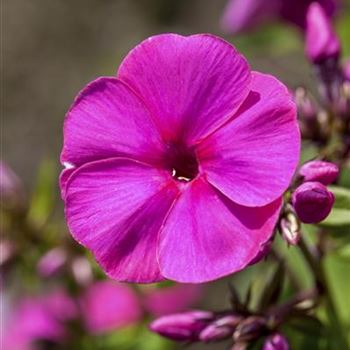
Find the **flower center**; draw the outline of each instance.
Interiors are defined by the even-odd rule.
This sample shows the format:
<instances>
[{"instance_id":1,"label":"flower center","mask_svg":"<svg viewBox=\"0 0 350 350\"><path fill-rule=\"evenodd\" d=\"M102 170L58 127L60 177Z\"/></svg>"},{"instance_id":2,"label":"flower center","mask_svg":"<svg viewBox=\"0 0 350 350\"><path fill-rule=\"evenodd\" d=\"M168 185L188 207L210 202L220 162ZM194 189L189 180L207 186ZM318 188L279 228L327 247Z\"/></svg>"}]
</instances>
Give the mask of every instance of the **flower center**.
<instances>
[{"instance_id":1,"label":"flower center","mask_svg":"<svg viewBox=\"0 0 350 350\"><path fill-rule=\"evenodd\" d=\"M198 162L194 150L190 149L183 145L179 144L169 144L169 152L167 156L167 160L166 161L171 171L173 177L181 181L190 181L196 177L198 173Z\"/></svg>"}]
</instances>

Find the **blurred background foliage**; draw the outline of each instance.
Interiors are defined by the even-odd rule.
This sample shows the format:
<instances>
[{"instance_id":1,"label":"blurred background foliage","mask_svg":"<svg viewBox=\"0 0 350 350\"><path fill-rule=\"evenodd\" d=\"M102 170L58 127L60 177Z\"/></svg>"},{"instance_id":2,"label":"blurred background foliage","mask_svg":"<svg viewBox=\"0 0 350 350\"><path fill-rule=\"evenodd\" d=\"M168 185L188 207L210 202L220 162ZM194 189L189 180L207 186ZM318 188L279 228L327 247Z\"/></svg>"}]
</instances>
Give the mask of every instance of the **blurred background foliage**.
<instances>
[{"instance_id":1,"label":"blurred background foliage","mask_svg":"<svg viewBox=\"0 0 350 350\"><path fill-rule=\"evenodd\" d=\"M82 286L69 275L44 278L38 275L37 265L41 257L53 248L62 247L71 251L73 256L88 257L95 281L105 278L87 252L71 240L63 219L63 208L58 189L59 155L62 142L62 126L65 113L77 92L88 82L101 75L114 75L122 58L130 49L146 37L163 32L177 32L183 34L210 32L224 37L235 45L249 60L253 69L274 74L292 88L303 85L312 89L312 70L304 58L302 37L296 29L276 23L263 26L256 31L233 37L222 34L219 23L226 0L5 0L2 5L3 72L2 127L2 157L17 173L22 184L16 202L2 210L1 223L2 240L14 241L13 256L2 268L1 277L2 311L5 312L5 303L10 304L8 314L18 298L48 290L53 286L66 288L73 294ZM343 189L338 191L336 209L323 225L332 229L338 246L334 253L327 258L325 267L336 309L341 317L343 330L350 343L350 285L349 281L350 255L349 243L350 239L350 169L346 169L340 181ZM190 305L208 309L223 309L229 305L229 282L234 284L243 299L254 280L253 289L262 290L273 273L274 263L269 260L253 266L229 279L224 279L203 287L203 293ZM150 317L148 312L141 322L136 325L98 336L88 335L80 337L79 349L167 349L181 347L148 332L146 324ZM305 326L302 321L286 330L292 342L292 349L331 349L329 337L318 324ZM305 268L298 250L277 239L280 255L285 256L303 288L308 288L312 284L313 274ZM337 27L343 46L344 57L350 56L350 20L349 1L337 19ZM302 160L313 159L315 150L307 145ZM285 298L292 293L293 288L287 280L283 285ZM209 344L206 349L225 349L226 344ZM313 240L316 233L308 227L308 239ZM54 345L41 344L43 349L50 348L55 349ZM6 325L6 317L2 317L2 331ZM193 349L201 349L204 345L193 345ZM144 293L140 288L137 293Z\"/></svg>"}]
</instances>

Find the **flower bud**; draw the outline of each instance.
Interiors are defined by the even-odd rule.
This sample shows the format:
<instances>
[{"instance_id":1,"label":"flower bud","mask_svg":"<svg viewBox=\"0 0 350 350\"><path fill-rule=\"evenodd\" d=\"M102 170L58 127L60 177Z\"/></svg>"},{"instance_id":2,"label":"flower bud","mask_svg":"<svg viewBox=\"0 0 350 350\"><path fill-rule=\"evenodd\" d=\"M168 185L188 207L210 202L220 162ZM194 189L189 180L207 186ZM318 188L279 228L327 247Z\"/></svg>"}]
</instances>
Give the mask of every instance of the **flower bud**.
<instances>
[{"instance_id":1,"label":"flower bud","mask_svg":"<svg viewBox=\"0 0 350 350\"><path fill-rule=\"evenodd\" d=\"M238 315L229 315L218 319L203 329L199 336L199 339L204 342L210 342L222 340L232 335L235 328L239 323L242 319L242 317Z\"/></svg>"},{"instance_id":2,"label":"flower bud","mask_svg":"<svg viewBox=\"0 0 350 350\"><path fill-rule=\"evenodd\" d=\"M301 237L300 229L300 225L299 222L294 213L289 213L286 218L282 218L280 222L280 231L282 235L282 238L290 245L297 245Z\"/></svg>"},{"instance_id":3,"label":"flower bud","mask_svg":"<svg viewBox=\"0 0 350 350\"><path fill-rule=\"evenodd\" d=\"M306 21L306 49L305 47L306 54L310 61L315 64L319 64L330 59L338 59L341 49L340 41L332 27L331 21L322 6L319 3L315 2L309 6Z\"/></svg>"},{"instance_id":4,"label":"flower bud","mask_svg":"<svg viewBox=\"0 0 350 350\"><path fill-rule=\"evenodd\" d=\"M325 219L329 214L331 210L334 203L334 195L322 184L318 182L305 182L296 189L292 196L292 203L297 214L300 220L305 223L317 223Z\"/></svg>"},{"instance_id":5,"label":"flower bud","mask_svg":"<svg viewBox=\"0 0 350 350\"><path fill-rule=\"evenodd\" d=\"M150 330L163 336L170 339L181 341L195 341L199 339L199 335L203 330L213 319L213 314L209 312L201 311L192 311L188 312L164 316L157 319L150 324Z\"/></svg>"},{"instance_id":6,"label":"flower bud","mask_svg":"<svg viewBox=\"0 0 350 350\"><path fill-rule=\"evenodd\" d=\"M277 333L270 336L266 339L264 344L263 346L263 350L289 350L289 345L286 338L282 335Z\"/></svg>"},{"instance_id":7,"label":"flower bud","mask_svg":"<svg viewBox=\"0 0 350 350\"><path fill-rule=\"evenodd\" d=\"M316 181L321 183L324 185L329 185L338 177L339 173L339 169L337 165L333 163L324 161L315 160L304 164L299 170L299 174L303 177L304 181Z\"/></svg>"},{"instance_id":8,"label":"flower bud","mask_svg":"<svg viewBox=\"0 0 350 350\"><path fill-rule=\"evenodd\" d=\"M252 340L254 340L260 337L260 335L264 333L266 329L266 321L264 318L256 316L252 316L247 318L238 325L233 335L233 338L235 342L248 342Z\"/></svg>"}]
</instances>

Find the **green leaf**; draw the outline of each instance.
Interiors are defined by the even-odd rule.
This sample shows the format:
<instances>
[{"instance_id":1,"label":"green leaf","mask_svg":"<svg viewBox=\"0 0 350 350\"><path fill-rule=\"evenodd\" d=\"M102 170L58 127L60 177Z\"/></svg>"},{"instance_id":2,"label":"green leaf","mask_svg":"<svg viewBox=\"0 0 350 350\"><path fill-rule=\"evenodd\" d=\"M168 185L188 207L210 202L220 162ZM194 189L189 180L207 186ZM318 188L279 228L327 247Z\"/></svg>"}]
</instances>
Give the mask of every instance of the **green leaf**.
<instances>
[{"instance_id":1,"label":"green leaf","mask_svg":"<svg viewBox=\"0 0 350 350\"><path fill-rule=\"evenodd\" d=\"M52 212L54 206L55 200L57 193L57 170L56 165L53 161L45 160L41 165L38 172L36 186L34 192L33 192L28 215L28 219L35 224L39 226L45 223L49 216Z\"/></svg>"},{"instance_id":2,"label":"green leaf","mask_svg":"<svg viewBox=\"0 0 350 350\"><path fill-rule=\"evenodd\" d=\"M335 195L335 202L334 206L335 208L346 209L350 210L350 189L345 188L337 186L328 186L329 190Z\"/></svg>"},{"instance_id":3,"label":"green leaf","mask_svg":"<svg viewBox=\"0 0 350 350\"><path fill-rule=\"evenodd\" d=\"M308 315L303 315L294 316L288 321L288 325L296 330L297 330L304 333L315 336L324 336L326 331L326 329L320 320L319 320L315 317Z\"/></svg>"},{"instance_id":4,"label":"green leaf","mask_svg":"<svg viewBox=\"0 0 350 350\"><path fill-rule=\"evenodd\" d=\"M324 263L327 281L329 288L330 292L330 296L334 303L337 315L341 321L343 328L342 334L347 334L349 346L350 344L350 312L349 314L350 306L350 285L349 280L350 262L345 260L338 256L335 252L334 254L328 254L325 259Z\"/></svg>"},{"instance_id":5,"label":"green leaf","mask_svg":"<svg viewBox=\"0 0 350 350\"><path fill-rule=\"evenodd\" d=\"M334 206L330 214L321 224L323 226L350 226L350 190L346 188L335 186L328 186L335 196L335 201Z\"/></svg>"},{"instance_id":6,"label":"green leaf","mask_svg":"<svg viewBox=\"0 0 350 350\"><path fill-rule=\"evenodd\" d=\"M288 268L293 274L293 275L297 277L300 288L304 289L308 289L313 287L313 275L308 266L305 260L298 247L294 246L288 246L286 242L278 235L277 235L274 242L274 248L278 251L281 258L285 260L285 263Z\"/></svg>"},{"instance_id":7,"label":"green leaf","mask_svg":"<svg viewBox=\"0 0 350 350\"><path fill-rule=\"evenodd\" d=\"M343 166L342 170L339 176L338 182L340 186L347 188L350 188L350 162L347 162L349 163L344 166Z\"/></svg>"},{"instance_id":8,"label":"green leaf","mask_svg":"<svg viewBox=\"0 0 350 350\"><path fill-rule=\"evenodd\" d=\"M310 142L306 141L304 141L302 145L302 149L300 161L300 164L302 164L306 162L314 159L318 156L319 152L319 151L318 147L314 144Z\"/></svg>"}]
</instances>

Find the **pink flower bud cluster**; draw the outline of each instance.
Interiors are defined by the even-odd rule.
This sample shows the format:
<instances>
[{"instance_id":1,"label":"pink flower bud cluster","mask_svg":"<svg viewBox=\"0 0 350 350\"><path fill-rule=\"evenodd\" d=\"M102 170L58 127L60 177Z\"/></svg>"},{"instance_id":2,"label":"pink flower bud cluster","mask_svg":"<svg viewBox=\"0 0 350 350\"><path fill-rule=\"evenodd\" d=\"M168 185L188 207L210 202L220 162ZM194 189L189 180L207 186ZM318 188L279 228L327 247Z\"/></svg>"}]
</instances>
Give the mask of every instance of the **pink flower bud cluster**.
<instances>
[{"instance_id":1,"label":"pink flower bud cluster","mask_svg":"<svg viewBox=\"0 0 350 350\"><path fill-rule=\"evenodd\" d=\"M317 223L325 219L329 214L333 206L335 199L333 193L327 189L327 185L331 184L338 177L339 171L338 167L333 163L322 161L311 161L311 162L304 164L299 171L299 175L302 177L304 182L295 190L292 196L292 203L296 213L301 221L305 223Z\"/></svg>"}]
</instances>

